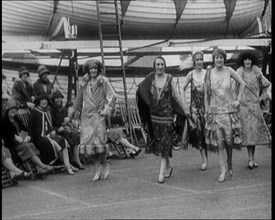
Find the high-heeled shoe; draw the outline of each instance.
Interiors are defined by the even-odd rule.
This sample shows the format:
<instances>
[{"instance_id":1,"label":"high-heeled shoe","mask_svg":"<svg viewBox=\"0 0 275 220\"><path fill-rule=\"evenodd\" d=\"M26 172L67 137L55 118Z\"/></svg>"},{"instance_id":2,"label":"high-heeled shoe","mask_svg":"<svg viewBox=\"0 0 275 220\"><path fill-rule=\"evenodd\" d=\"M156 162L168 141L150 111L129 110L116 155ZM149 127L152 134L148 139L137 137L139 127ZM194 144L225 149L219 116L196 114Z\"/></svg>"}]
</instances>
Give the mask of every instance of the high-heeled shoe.
<instances>
[{"instance_id":1,"label":"high-heeled shoe","mask_svg":"<svg viewBox=\"0 0 275 220\"><path fill-rule=\"evenodd\" d=\"M203 170L201 171L207 170L207 163L205 162L203 162L200 169Z\"/></svg>"},{"instance_id":2,"label":"high-heeled shoe","mask_svg":"<svg viewBox=\"0 0 275 220\"><path fill-rule=\"evenodd\" d=\"M258 167L258 163L254 162L253 163L253 168L257 168Z\"/></svg>"},{"instance_id":3,"label":"high-heeled shoe","mask_svg":"<svg viewBox=\"0 0 275 220\"><path fill-rule=\"evenodd\" d=\"M19 173L17 173L12 177L12 181L17 182L19 180L23 180L24 178L24 171L23 171Z\"/></svg>"},{"instance_id":4,"label":"high-heeled shoe","mask_svg":"<svg viewBox=\"0 0 275 220\"><path fill-rule=\"evenodd\" d=\"M137 157L141 152L142 150L140 148L137 150L132 150L134 151L130 152L130 155L133 159L136 155Z\"/></svg>"},{"instance_id":5,"label":"high-heeled shoe","mask_svg":"<svg viewBox=\"0 0 275 220\"><path fill-rule=\"evenodd\" d=\"M233 176L233 172L232 169L229 169L228 172L229 176L233 177L231 176Z\"/></svg>"},{"instance_id":6,"label":"high-heeled shoe","mask_svg":"<svg viewBox=\"0 0 275 220\"><path fill-rule=\"evenodd\" d=\"M165 178L169 178L172 174L173 170L173 168L171 165L166 171L164 175Z\"/></svg>"},{"instance_id":7,"label":"high-heeled shoe","mask_svg":"<svg viewBox=\"0 0 275 220\"><path fill-rule=\"evenodd\" d=\"M99 172L98 170L95 174L95 175L92 180L92 181L96 181L100 180L101 174L100 170Z\"/></svg>"},{"instance_id":8,"label":"high-heeled shoe","mask_svg":"<svg viewBox=\"0 0 275 220\"><path fill-rule=\"evenodd\" d=\"M82 164L80 166L79 164L75 162L74 166L77 168L79 169L77 170L85 170L85 166L84 168Z\"/></svg>"},{"instance_id":9,"label":"high-heeled shoe","mask_svg":"<svg viewBox=\"0 0 275 220\"><path fill-rule=\"evenodd\" d=\"M46 170L48 174L54 173L55 167L53 166L49 166L47 165L44 169Z\"/></svg>"},{"instance_id":10,"label":"high-heeled shoe","mask_svg":"<svg viewBox=\"0 0 275 220\"><path fill-rule=\"evenodd\" d=\"M225 173L222 173L219 178L218 181L220 182L224 182L225 180Z\"/></svg>"},{"instance_id":11,"label":"high-heeled shoe","mask_svg":"<svg viewBox=\"0 0 275 220\"><path fill-rule=\"evenodd\" d=\"M108 162L103 169L103 178L104 180L108 178L110 170L110 167Z\"/></svg>"},{"instance_id":12,"label":"high-heeled shoe","mask_svg":"<svg viewBox=\"0 0 275 220\"><path fill-rule=\"evenodd\" d=\"M253 163L253 161L249 161L248 163L248 167L249 169L253 169L254 168Z\"/></svg>"},{"instance_id":13,"label":"high-heeled shoe","mask_svg":"<svg viewBox=\"0 0 275 220\"><path fill-rule=\"evenodd\" d=\"M72 171L74 172L78 171L78 168L75 167L71 165L72 166L70 166Z\"/></svg>"},{"instance_id":14,"label":"high-heeled shoe","mask_svg":"<svg viewBox=\"0 0 275 220\"><path fill-rule=\"evenodd\" d=\"M164 183L164 175L163 174L159 174L158 182L160 183Z\"/></svg>"},{"instance_id":15,"label":"high-heeled shoe","mask_svg":"<svg viewBox=\"0 0 275 220\"><path fill-rule=\"evenodd\" d=\"M67 168L67 173L70 175L74 175L75 173L71 168Z\"/></svg>"}]
</instances>

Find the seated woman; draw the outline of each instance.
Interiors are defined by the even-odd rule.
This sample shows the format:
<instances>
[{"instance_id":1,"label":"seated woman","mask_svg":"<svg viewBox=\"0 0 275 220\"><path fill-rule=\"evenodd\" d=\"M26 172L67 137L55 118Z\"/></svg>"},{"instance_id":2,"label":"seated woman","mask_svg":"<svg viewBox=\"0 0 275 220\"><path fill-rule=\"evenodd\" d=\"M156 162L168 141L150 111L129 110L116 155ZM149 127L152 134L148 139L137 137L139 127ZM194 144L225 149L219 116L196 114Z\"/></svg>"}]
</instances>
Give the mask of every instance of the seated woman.
<instances>
[{"instance_id":1,"label":"seated woman","mask_svg":"<svg viewBox=\"0 0 275 220\"><path fill-rule=\"evenodd\" d=\"M12 160L10 150L4 146L4 142L2 138L2 164L9 172L11 176L12 180L16 185L17 181L18 180L22 179L26 179L30 178L31 174L31 173L26 172L22 170L15 166Z\"/></svg>"},{"instance_id":2,"label":"seated woman","mask_svg":"<svg viewBox=\"0 0 275 220\"><path fill-rule=\"evenodd\" d=\"M73 165L82 170L85 169L82 164L79 157L80 132L68 124L65 124L64 121L65 117L67 117L68 113L68 109L64 106L62 101L64 97L61 91L57 90L52 94L51 103L51 113L53 125L53 129L55 130L57 134L61 136L67 140L70 146L73 151L72 153L74 158Z\"/></svg>"},{"instance_id":3,"label":"seated woman","mask_svg":"<svg viewBox=\"0 0 275 220\"><path fill-rule=\"evenodd\" d=\"M141 150L139 147L137 147L129 142L126 138L125 134L119 129L115 128L111 128L107 130L107 138L108 142L114 142L114 143L123 145L123 146L132 150L130 153L130 155L133 159L136 155L137 156L140 154Z\"/></svg>"},{"instance_id":4,"label":"seated woman","mask_svg":"<svg viewBox=\"0 0 275 220\"><path fill-rule=\"evenodd\" d=\"M68 150L69 145L67 141L56 133L53 129L51 115L48 109L48 102L49 98L46 93L42 93L34 100L35 108L31 112L29 124L29 131L33 139L34 144L35 144L40 152L40 156L42 161L47 164L54 164L58 159L63 162L67 170L68 174L73 175L78 169L72 166L69 161Z\"/></svg>"},{"instance_id":5,"label":"seated woman","mask_svg":"<svg viewBox=\"0 0 275 220\"><path fill-rule=\"evenodd\" d=\"M37 169L38 173L43 174L47 173L54 170L54 167L47 165L42 162L38 156L40 152L36 148L32 142L30 142L31 138L27 133L27 129L24 126L21 120L18 119L17 114L17 102L12 98L8 100L6 107L6 112L2 122L2 126L6 129L3 129L3 138L7 147L10 148L11 152L15 152L20 158L24 162L29 160L34 164Z\"/></svg>"}]
</instances>

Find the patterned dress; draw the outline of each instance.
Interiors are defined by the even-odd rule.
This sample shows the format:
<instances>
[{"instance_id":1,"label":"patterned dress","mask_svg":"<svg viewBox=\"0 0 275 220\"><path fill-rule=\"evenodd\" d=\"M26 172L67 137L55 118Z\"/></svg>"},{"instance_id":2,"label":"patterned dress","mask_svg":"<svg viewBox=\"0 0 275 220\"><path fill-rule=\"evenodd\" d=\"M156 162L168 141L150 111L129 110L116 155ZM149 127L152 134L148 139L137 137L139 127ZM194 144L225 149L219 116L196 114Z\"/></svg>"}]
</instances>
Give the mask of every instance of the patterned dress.
<instances>
[{"instance_id":1,"label":"patterned dress","mask_svg":"<svg viewBox=\"0 0 275 220\"><path fill-rule=\"evenodd\" d=\"M150 151L157 156L172 157L173 134L171 135L174 130L173 123L174 115L173 110L171 105L172 93L171 80L172 82L172 76L168 74L164 87L161 89L157 87L154 79L153 78L151 89L151 99L152 101L150 107L151 116L153 131L154 140L147 140L151 143L150 146Z\"/></svg>"},{"instance_id":2,"label":"patterned dress","mask_svg":"<svg viewBox=\"0 0 275 220\"><path fill-rule=\"evenodd\" d=\"M102 153L106 152L106 144L107 140L106 129L105 117L100 115L99 113L106 108L112 110L111 106L114 102L115 98L115 93L111 85L106 77L100 76L97 77L97 81L93 86L88 78L88 75L86 74L80 83L80 88L77 97L75 101L74 109L77 110L83 109L81 111L81 121L80 144L80 149L85 149L86 154L98 153Z\"/></svg>"},{"instance_id":3,"label":"patterned dress","mask_svg":"<svg viewBox=\"0 0 275 220\"><path fill-rule=\"evenodd\" d=\"M210 81L211 71L206 72L206 81L211 82L206 84L207 90L212 92L207 96L211 96L210 97L208 109L206 117L206 123L205 127L206 131L206 140L207 148L211 151L217 152L219 147L232 147L240 150L241 138L241 126L238 109L234 108L232 104L235 99L235 94L233 88L233 81L227 82L222 77L220 80L213 82ZM235 71L229 67L225 67L229 75L229 71Z\"/></svg>"},{"instance_id":4,"label":"patterned dress","mask_svg":"<svg viewBox=\"0 0 275 220\"><path fill-rule=\"evenodd\" d=\"M201 150L206 148L205 137L205 120L204 116L205 112L204 99L204 83L200 84L196 81L194 80L193 76L193 72L191 72L191 93L190 110L191 116L196 125L196 129L195 129L190 133L189 142L192 146L196 148Z\"/></svg>"},{"instance_id":5,"label":"patterned dress","mask_svg":"<svg viewBox=\"0 0 275 220\"><path fill-rule=\"evenodd\" d=\"M240 111L241 121L243 128L243 138L242 145L246 146L249 145L261 145L270 144L271 140L271 136L268 128L265 122L260 106L260 100L259 98L260 94L260 90L267 89L270 85L269 81L265 78L259 68L253 65L251 73L244 72L244 68L240 67L236 72L242 77L246 84L242 98L240 102Z\"/></svg>"}]
</instances>

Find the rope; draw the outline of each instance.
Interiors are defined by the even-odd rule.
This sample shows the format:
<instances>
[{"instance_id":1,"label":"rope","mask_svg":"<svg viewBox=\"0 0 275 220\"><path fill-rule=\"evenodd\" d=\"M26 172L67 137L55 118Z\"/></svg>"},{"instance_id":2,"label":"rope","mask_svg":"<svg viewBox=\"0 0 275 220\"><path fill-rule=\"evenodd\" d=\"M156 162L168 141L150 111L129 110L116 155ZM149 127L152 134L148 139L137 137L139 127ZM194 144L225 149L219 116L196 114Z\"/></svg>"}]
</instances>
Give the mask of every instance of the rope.
<instances>
[{"instance_id":1,"label":"rope","mask_svg":"<svg viewBox=\"0 0 275 220\"><path fill-rule=\"evenodd\" d=\"M58 71L60 67L61 63L62 62L65 50L62 50L61 58L59 64L55 73L55 77L53 81L53 85L54 85L56 80Z\"/></svg>"},{"instance_id":2,"label":"rope","mask_svg":"<svg viewBox=\"0 0 275 220\"><path fill-rule=\"evenodd\" d=\"M179 94L181 94L180 89L179 77L177 73L177 78L176 85L178 88Z\"/></svg>"},{"instance_id":3,"label":"rope","mask_svg":"<svg viewBox=\"0 0 275 220\"><path fill-rule=\"evenodd\" d=\"M59 87L62 91L65 95L67 93L62 87L56 78L56 81Z\"/></svg>"}]
</instances>

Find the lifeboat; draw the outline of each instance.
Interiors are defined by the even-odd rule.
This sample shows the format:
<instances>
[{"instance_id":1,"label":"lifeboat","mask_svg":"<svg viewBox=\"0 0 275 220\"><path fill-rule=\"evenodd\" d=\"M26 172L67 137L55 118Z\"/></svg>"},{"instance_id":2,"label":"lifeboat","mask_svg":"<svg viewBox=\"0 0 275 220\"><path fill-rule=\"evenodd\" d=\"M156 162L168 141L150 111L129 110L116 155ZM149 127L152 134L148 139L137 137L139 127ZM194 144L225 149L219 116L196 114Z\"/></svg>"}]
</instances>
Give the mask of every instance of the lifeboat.
<instances>
[{"instance_id":1,"label":"lifeboat","mask_svg":"<svg viewBox=\"0 0 275 220\"><path fill-rule=\"evenodd\" d=\"M230 1L226 0L169 0L120 0L118 4L119 17L122 22L121 30L123 39L183 39L209 38L241 38L246 35L259 33L257 20L263 17L269 1L263 0L234 0ZM54 0L50 1L2 1L2 40L6 42L16 39L24 41L43 40L65 40L58 36L52 36L58 25L61 18L65 17L69 19L71 25L77 25L78 40L98 40L98 26L96 1L69 1ZM100 11L106 13L114 11L114 4L102 4ZM109 15L102 14L101 19L107 22L112 22L113 18Z\"/></svg>"}]
</instances>

